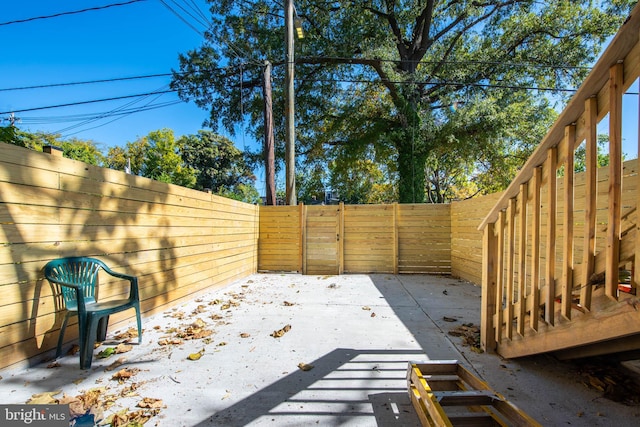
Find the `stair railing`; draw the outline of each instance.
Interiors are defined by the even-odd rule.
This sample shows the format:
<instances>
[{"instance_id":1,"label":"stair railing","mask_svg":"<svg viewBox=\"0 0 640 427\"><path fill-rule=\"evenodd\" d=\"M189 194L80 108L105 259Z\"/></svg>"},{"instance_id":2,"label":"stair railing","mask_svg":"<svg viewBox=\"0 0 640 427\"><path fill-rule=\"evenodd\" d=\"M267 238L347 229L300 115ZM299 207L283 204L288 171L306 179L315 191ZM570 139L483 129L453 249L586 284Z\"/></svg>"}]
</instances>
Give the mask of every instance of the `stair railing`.
<instances>
[{"instance_id":1,"label":"stair railing","mask_svg":"<svg viewBox=\"0 0 640 427\"><path fill-rule=\"evenodd\" d=\"M480 225L479 230L483 231L483 263L481 329L481 345L487 351L499 350L501 340L514 340L514 332L523 338L526 333L538 333L541 321L546 327L553 327L559 319L570 321L574 313L592 311L592 277L596 272L597 252L604 252L604 292L611 299L617 298L623 216L634 210L640 193L623 194L622 115L622 94L637 80L640 73L640 3L635 8L553 126L505 192ZM598 180L607 175L605 168L597 168L597 124L608 116L609 128L609 164L607 181L599 186L605 190L599 192ZM586 171L578 177L574 173L575 151L583 142L586 150ZM640 268L635 268L632 283L640 283ZM634 251L636 260L640 255L640 243ZM640 174L635 173L634 180L639 180ZM626 205L623 213L623 195Z\"/></svg>"}]
</instances>

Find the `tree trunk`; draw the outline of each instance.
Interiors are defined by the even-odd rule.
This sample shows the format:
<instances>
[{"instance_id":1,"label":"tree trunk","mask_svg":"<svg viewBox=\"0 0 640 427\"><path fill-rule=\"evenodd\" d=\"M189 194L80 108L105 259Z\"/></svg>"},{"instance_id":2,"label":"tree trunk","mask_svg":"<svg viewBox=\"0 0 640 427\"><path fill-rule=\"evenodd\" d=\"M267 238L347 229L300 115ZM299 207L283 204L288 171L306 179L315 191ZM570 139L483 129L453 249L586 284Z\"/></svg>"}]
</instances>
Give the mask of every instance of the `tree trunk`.
<instances>
[{"instance_id":1,"label":"tree trunk","mask_svg":"<svg viewBox=\"0 0 640 427\"><path fill-rule=\"evenodd\" d=\"M405 132L405 138L397 144L398 155L399 191L399 203L423 203L425 200L425 165L427 156L424 150L416 149L416 145L411 137L410 132Z\"/></svg>"},{"instance_id":2,"label":"tree trunk","mask_svg":"<svg viewBox=\"0 0 640 427\"><path fill-rule=\"evenodd\" d=\"M263 76L264 117L264 141L265 163L266 195L265 205L276 205L275 170L274 137L274 130L272 104L271 75L271 63L265 60Z\"/></svg>"}]
</instances>

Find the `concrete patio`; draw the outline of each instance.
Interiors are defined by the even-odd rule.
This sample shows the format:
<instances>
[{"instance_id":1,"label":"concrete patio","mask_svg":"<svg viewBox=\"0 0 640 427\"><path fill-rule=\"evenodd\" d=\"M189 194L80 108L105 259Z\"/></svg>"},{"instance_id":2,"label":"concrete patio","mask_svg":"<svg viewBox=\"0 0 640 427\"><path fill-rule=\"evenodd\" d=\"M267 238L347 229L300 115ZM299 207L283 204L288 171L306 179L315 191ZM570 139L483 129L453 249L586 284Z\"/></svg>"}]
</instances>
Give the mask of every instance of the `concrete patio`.
<instances>
[{"instance_id":1,"label":"concrete patio","mask_svg":"<svg viewBox=\"0 0 640 427\"><path fill-rule=\"evenodd\" d=\"M448 332L459 325L480 322L480 287L449 277L418 275L371 275L305 276L294 274L256 274L159 315L143 318L144 342L130 351L103 359L94 356L92 369L85 371L78 369L78 356L64 356L48 369L47 364L1 371L0 390L4 403L25 403L34 394L61 390L54 398L79 395L99 386L112 397L112 405L104 411L105 416L127 408L133 411L143 397L162 399L162 408L146 424L154 426L227 426L262 425L285 426L317 425L334 426L420 426L407 395L405 375L408 360L457 359L544 426L631 426L640 424L640 407L627 406L604 399L598 391L584 386L573 364L559 362L546 355L507 361L495 355L476 353ZM179 339L180 332L200 318L212 335L197 339ZM132 377L119 382L111 378L121 368L135 369ZM124 364L112 370L105 369L122 356ZM200 360L187 360L189 354L201 352ZM297 367L301 363L313 365L307 372ZM115 345L112 339L95 351ZM109 330L109 339L124 331ZM271 335L289 325L279 338Z\"/></svg>"}]
</instances>

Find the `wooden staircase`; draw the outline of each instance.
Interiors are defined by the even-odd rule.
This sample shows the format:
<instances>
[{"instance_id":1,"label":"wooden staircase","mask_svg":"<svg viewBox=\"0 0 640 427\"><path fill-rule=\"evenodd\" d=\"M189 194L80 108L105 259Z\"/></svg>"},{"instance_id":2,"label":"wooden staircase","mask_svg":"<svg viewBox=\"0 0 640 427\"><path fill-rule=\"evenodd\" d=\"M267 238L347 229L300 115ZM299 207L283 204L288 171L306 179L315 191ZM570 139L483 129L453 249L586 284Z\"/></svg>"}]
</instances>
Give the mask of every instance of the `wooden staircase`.
<instances>
[{"instance_id":1,"label":"wooden staircase","mask_svg":"<svg viewBox=\"0 0 640 427\"><path fill-rule=\"evenodd\" d=\"M565 359L640 349L640 301L634 292L640 285L640 247L636 207L640 205L640 177L637 160L623 162L622 143L623 94L638 81L640 74L640 4L638 4L551 129L504 193L479 226L483 234L483 264L481 322L481 345L487 351L494 351L509 358L552 352ZM598 124L606 118L609 131L609 166L598 167ZM586 150L586 171L580 174L574 173L576 151L582 144ZM619 273L621 269L631 272L629 288L621 291ZM625 126L640 126L626 121Z\"/></svg>"},{"instance_id":2,"label":"wooden staircase","mask_svg":"<svg viewBox=\"0 0 640 427\"><path fill-rule=\"evenodd\" d=\"M572 301L570 319L561 315L561 296L557 295L554 301L555 324L551 325L543 321L545 305L540 312L539 327L537 331L526 327L524 335L512 334L512 339L504 339L499 342L498 351L503 357L512 358L547 352L557 352L561 359L591 356L640 349L640 299L635 294L635 287L629 292L619 291L616 300L606 295L603 281L606 252L599 252L595 258L595 282L587 285L592 287L590 310L585 309L580 303L582 285L575 284ZM620 247L620 266L624 267L634 260L637 228L631 227L623 236ZM577 265L574 277L580 277L580 265ZM526 321L530 323L530 309ZM514 321L512 328L518 326Z\"/></svg>"}]
</instances>

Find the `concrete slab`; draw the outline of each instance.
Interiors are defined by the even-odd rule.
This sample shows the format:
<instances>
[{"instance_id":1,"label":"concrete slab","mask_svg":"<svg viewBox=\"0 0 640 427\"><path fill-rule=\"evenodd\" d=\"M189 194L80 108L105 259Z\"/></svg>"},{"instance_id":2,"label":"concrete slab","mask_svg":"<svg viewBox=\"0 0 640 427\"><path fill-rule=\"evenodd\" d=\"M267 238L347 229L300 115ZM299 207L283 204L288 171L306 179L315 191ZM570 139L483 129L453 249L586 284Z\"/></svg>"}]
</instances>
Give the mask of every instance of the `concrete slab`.
<instances>
[{"instance_id":1,"label":"concrete slab","mask_svg":"<svg viewBox=\"0 0 640 427\"><path fill-rule=\"evenodd\" d=\"M80 371L77 356L66 356L58 360L58 367L48 369L46 364L1 372L0 389L3 403L24 403L35 393L59 390L72 397L95 387L105 387L108 393L119 396L105 414L134 407L144 397L160 398L166 406L146 425L169 426L299 426L303 425L388 426L420 426L408 399L405 376L408 360L459 359L493 387L544 425L602 426L613 425L620 427L640 424L640 409L619 404L601 398L597 392L586 388L570 365L546 356L507 361L495 355L478 354L463 346L460 339L447 334L450 329L463 323L479 324L480 290L477 286L447 277L416 275L384 275L305 276L294 274L256 274L161 315L144 318L144 342L130 352L104 359L94 359L92 370ZM187 340L178 345L158 345L162 339L171 338L197 319L204 321L214 334L204 339ZM121 383L111 379L114 372L104 370L119 356L127 358L122 367L141 369L132 378ZM289 324L292 328L277 339L269 335ZM205 349L201 360L187 361L188 355ZM305 371L298 369L300 363L313 364L313 369ZM110 338L122 331L109 331Z\"/></svg>"}]
</instances>

